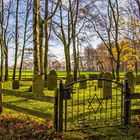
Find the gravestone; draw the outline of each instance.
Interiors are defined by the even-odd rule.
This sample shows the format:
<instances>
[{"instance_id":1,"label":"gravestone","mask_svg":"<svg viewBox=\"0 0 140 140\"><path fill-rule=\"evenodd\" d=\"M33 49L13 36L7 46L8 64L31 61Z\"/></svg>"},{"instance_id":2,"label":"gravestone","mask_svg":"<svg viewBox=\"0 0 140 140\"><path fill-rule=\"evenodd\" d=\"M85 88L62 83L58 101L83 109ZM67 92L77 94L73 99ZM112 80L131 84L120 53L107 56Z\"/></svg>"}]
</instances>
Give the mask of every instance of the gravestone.
<instances>
[{"instance_id":1,"label":"gravestone","mask_svg":"<svg viewBox=\"0 0 140 140\"><path fill-rule=\"evenodd\" d=\"M106 81L108 80L112 80L112 76L111 73L108 72L104 74L104 79L107 79L105 80L104 81L103 94L103 99L111 99L112 97L112 82L110 81Z\"/></svg>"},{"instance_id":2,"label":"gravestone","mask_svg":"<svg viewBox=\"0 0 140 140\"><path fill-rule=\"evenodd\" d=\"M31 92L32 92L32 86L30 86L28 91Z\"/></svg>"},{"instance_id":3,"label":"gravestone","mask_svg":"<svg viewBox=\"0 0 140 140\"><path fill-rule=\"evenodd\" d=\"M32 92L35 93L42 95L43 93L44 86L44 82L41 75L36 75L36 76L33 81L32 86Z\"/></svg>"},{"instance_id":4,"label":"gravestone","mask_svg":"<svg viewBox=\"0 0 140 140\"><path fill-rule=\"evenodd\" d=\"M48 75L48 90L55 90L53 89L57 88L57 74L55 70L51 70L49 74Z\"/></svg>"},{"instance_id":5,"label":"gravestone","mask_svg":"<svg viewBox=\"0 0 140 140\"><path fill-rule=\"evenodd\" d=\"M44 80L44 87L48 87L48 81L46 80Z\"/></svg>"},{"instance_id":6,"label":"gravestone","mask_svg":"<svg viewBox=\"0 0 140 140\"><path fill-rule=\"evenodd\" d=\"M85 79L86 79L86 77L83 73L83 75L80 75L79 80L85 80L80 82L79 84L79 88L82 89L86 89L87 87L87 81Z\"/></svg>"},{"instance_id":7,"label":"gravestone","mask_svg":"<svg viewBox=\"0 0 140 140\"><path fill-rule=\"evenodd\" d=\"M134 93L134 86L135 80L134 76L132 72L127 72L125 76L126 79L127 77L128 81L128 85L131 91L131 93Z\"/></svg>"},{"instance_id":8,"label":"gravestone","mask_svg":"<svg viewBox=\"0 0 140 140\"><path fill-rule=\"evenodd\" d=\"M74 81L74 79L72 75L70 73L66 78L66 80L65 85L66 85Z\"/></svg>"},{"instance_id":9,"label":"gravestone","mask_svg":"<svg viewBox=\"0 0 140 140\"><path fill-rule=\"evenodd\" d=\"M73 82L74 80L73 76L70 74L66 77L66 80L65 85L67 85ZM73 85L69 86L68 87L70 91L70 93L73 93Z\"/></svg>"},{"instance_id":10,"label":"gravestone","mask_svg":"<svg viewBox=\"0 0 140 140\"><path fill-rule=\"evenodd\" d=\"M140 85L140 76L139 74L136 78L136 79L135 83L136 81L136 85Z\"/></svg>"},{"instance_id":11,"label":"gravestone","mask_svg":"<svg viewBox=\"0 0 140 140\"><path fill-rule=\"evenodd\" d=\"M98 80L98 88L102 88L103 86L103 81L102 80ZM98 76L99 79L102 79L104 75L104 72L100 72L100 74Z\"/></svg>"},{"instance_id":12,"label":"gravestone","mask_svg":"<svg viewBox=\"0 0 140 140\"><path fill-rule=\"evenodd\" d=\"M0 115L2 112L2 92L3 84L4 83L0 82Z\"/></svg>"},{"instance_id":13,"label":"gravestone","mask_svg":"<svg viewBox=\"0 0 140 140\"><path fill-rule=\"evenodd\" d=\"M12 89L19 89L19 81L17 80L13 80L12 83Z\"/></svg>"},{"instance_id":14,"label":"gravestone","mask_svg":"<svg viewBox=\"0 0 140 140\"><path fill-rule=\"evenodd\" d=\"M89 74L89 78L96 79L98 78L98 75L96 74Z\"/></svg>"}]
</instances>

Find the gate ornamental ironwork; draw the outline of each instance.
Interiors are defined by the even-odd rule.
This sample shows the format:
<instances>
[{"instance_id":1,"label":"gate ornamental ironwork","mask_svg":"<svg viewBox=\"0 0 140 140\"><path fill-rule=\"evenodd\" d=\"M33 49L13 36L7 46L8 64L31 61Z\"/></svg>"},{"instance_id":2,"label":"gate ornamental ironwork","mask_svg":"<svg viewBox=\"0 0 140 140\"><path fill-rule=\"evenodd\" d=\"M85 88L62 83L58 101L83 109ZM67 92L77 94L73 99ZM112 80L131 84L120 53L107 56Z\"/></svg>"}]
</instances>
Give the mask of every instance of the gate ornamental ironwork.
<instances>
[{"instance_id":1,"label":"gate ornamental ironwork","mask_svg":"<svg viewBox=\"0 0 140 140\"><path fill-rule=\"evenodd\" d=\"M124 111L124 103L123 84L120 83L112 80L102 79L98 79L97 77L93 77L93 78L86 79L73 82L64 86L61 80L60 84L60 88L58 92L58 110L57 125L59 131L63 131L87 129L92 129L102 127L111 126L122 125L123 121ZM102 87L98 87L98 80L102 81L103 82L103 86ZM86 84L86 88L81 88L81 82L85 83Z\"/></svg>"}]
</instances>

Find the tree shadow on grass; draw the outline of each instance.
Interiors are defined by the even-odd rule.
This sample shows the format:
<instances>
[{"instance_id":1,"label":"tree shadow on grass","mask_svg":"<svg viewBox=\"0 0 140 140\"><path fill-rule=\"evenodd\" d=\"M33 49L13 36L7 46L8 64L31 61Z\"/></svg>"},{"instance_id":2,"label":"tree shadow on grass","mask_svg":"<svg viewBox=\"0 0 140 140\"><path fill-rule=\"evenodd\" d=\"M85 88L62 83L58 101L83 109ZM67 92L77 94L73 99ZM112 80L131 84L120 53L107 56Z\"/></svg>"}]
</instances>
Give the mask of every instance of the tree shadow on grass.
<instances>
[{"instance_id":1,"label":"tree shadow on grass","mask_svg":"<svg viewBox=\"0 0 140 140\"><path fill-rule=\"evenodd\" d=\"M6 103L3 103L3 107L6 108L17 111L18 112L22 112L22 113L34 116L48 120L53 120L53 114L46 112L48 113L39 112L41 111L36 111L31 109L20 107Z\"/></svg>"},{"instance_id":2,"label":"tree shadow on grass","mask_svg":"<svg viewBox=\"0 0 140 140\"><path fill-rule=\"evenodd\" d=\"M6 96L11 95L9 96L13 95L11 96L21 97L33 100L42 101L43 102L54 103L54 101L55 101L53 97L41 95L38 95L34 93L30 92L20 91L16 91L5 89L4 90L3 88L2 93L6 95Z\"/></svg>"}]
</instances>

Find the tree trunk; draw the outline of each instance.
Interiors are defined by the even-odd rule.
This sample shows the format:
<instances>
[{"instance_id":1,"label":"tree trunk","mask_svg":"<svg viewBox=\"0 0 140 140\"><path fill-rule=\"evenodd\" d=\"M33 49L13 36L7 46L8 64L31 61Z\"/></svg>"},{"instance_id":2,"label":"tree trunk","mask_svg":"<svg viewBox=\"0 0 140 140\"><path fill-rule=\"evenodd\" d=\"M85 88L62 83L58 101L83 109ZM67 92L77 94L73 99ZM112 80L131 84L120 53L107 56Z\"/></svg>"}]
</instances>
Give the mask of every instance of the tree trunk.
<instances>
[{"instance_id":1,"label":"tree trunk","mask_svg":"<svg viewBox=\"0 0 140 140\"><path fill-rule=\"evenodd\" d=\"M13 80L15 80L16 74L17 65L18 51L18 19L19 5L19 0L17 0L17 3L16 7L17 5L16 10L16 22L15 35L15 53L14 60L15 58L14 62L13 75L12 81Z\"/></svg>"},{"instance_id":2,"label":"tree trunk","mask_svg":"<svg viewBox=\"0 0 140 140\"><path fill-rule=\"evenodd\" d=\"M1 76L0 81L2 81L3 83L4 79L4 4L3 0L2 0L0 4L1 4L2 8L1 15Z\"/></svg>"},{"instance_id":3,"label":"tree trunk","mask_svg":"<svg viewBox=\"0 0 140 140\"><path fill-rule=\"evenodd\" d=\"M21 79L21 75L23 63L25 50L26 44L26 35L28 23L28 19L31 6L30 8L29 4L29 0L27 1L26 14L25 24L24 27L25 25L24 30L24 38L22 52L21 61L19 71L19 82Z\"/></svg>"},{"instance_id":4,"label":"tree trunk","mask_svg":"<svg viewBox=\"0 0 140 140\"><path fill-rule=\"evenodd\" d=\"M39 43L40 49L39 47L40 53L39 51L40 55L40 75L41 73L43 80L44 78L44 62L43 57L44 59L43 50L43 24L41 19L40 18L39 32Z\"/></svg>"},{"instance_id":5,"label":"tree trunk","mask_svg":"<svg viewBox=\"0 0 140 140\"><path fill-rule=\"evenodd\" d=\"M77 81L77 67L78 69L77 62L77 56L76 49L75 36L73 39L73 50L74 64L74 81Z\"/></svg>"},{"instance_id":6,"label":"tree trunk","mask_svg":"<svg viewBox=\"0 0 140 140\"><path fill-rule=\"evenodd\" d=\"M48 65L48 32L46 28L47 28L47 24L46 23L45 30L45 51L44 55L45 53L44 58L44 71L45 75L44 76L44 80L47 81Z\"/></svg>"},{"instance_id":7,"label":"tree trunk","mask_svg":"<svg viewBox=\"0 0 140 140\"><path fill-rule=\"evenodd\" d=\"M119 73L120 67L120 53L117 54L117 58L116 71L116 80L119 81L120 79Z\"/></svg>"},{"instance_id":8,"label":"tree trunk","mask_svg":"<svg viewBox=\"0 0 140 140\"><path fill-rule=\"evenodd\" d=\"M135 63L135 67L136 77L138 76L138 67L137 60Z\"/></svg>"},{"instance_id":9,"label":"tree trunk","mask_svg":"<svg viewBox=\"0 0 140 140\"><path fill-rule=\"evenodd\" d=\"M39 37L39 27L40 17L39 13L40 7L40 0L34 0L33 13L33 41L34 45L33 43L34 47L34 77L38 74L40 74L40 52Z\"/></svg>"},{"instance_id":10,"label":"tree trunk","mask_svg":"<svg viewBox=\"0 0 140 140\"><path fill-rule=\"evenodd\" d=\"M64 46L65 57L66 65L66 71L67 77L70 73L71 75L71 68L70 57L70 53L69 46Z\"/></svg>"},{"instance_id":11,"label":"tree trunk","mask_svg":"<svg viewBox=\"0 0 140 140\"><path fill-rule=\"evenodd\" d=\"M48 38L49 40L48 33L48 24L45 24L45 30L44 28L45 33L44 31L45 35L45 46L44 59L44 81L46 81L46 82L43 83L47 83L47 78L48 70ZM48 0L46 0L45 3L45 18L48 18Z\"/></svg>"},{"instance_id":12,"label":"tree trunk","mask_svg":"<svg viewBox=\"0 0 140 140\"><path fill-rule=\"evenodd\" d=\"M5 81L8 81L8 47L5 47Z\"/></svg>"},{"instance_id":13,"label":"tree trunk","mask_svg":"<svg viewBox=\"0 0 140 140\"><path fill-rule=\"evenodd\" d=\"M113 79L115 79L115 71L114 66L114 62L111 56L111 62L112 74Z\"/></svg>"}]
</instances>

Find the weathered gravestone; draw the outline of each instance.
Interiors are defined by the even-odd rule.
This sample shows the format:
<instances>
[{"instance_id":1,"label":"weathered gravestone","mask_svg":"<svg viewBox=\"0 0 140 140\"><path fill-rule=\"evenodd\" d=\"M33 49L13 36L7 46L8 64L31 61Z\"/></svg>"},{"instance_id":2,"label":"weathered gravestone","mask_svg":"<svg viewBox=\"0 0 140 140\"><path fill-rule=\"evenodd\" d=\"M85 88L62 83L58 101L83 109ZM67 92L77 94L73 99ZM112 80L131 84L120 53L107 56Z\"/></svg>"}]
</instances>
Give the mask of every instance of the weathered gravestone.
<instances>
[{"instance_id":1,"label":"weathered gravestone","mask_svg":"<svg viewBox=\"0 0 140 140\"><path fill-rule=\"evenodd\" d=\"M32 92L32 84L29 88L28 92Z\"/></svg>"},{"instance_id":2,"label":"weathered gravestone","mask_svg":"<svg viewBox=\"0 0 140 140\"><path fill-rule=\"evenodd\" d=\"M3 84L4 83L0 82L0 115L2 112L2 92Z\"/></svg>"},{"instance_id":3,"label":"weathered gravestone","mask_svg":"<svg viewBox=\"0 0 140 140\"><path fill-rule=\"evenodd\" d=\"M12 89L19 89L19 81L17 80L13 80L12 83Z\"/></svg>"},{"instance_id":4,"label":"weathered gravestone","mask_svg":"<svg viewBox=\"0 0 140 140\"><path fill-rule=\"evenodd\" d=\"M102 80L98 80L98 88L102 88L103 86L103 81ZM104 75L104 72L100 72L100 74L98 76L99 79L102 79Z\"/></svg>"},{"instance_id":5,"label":"weathered gravestone","mask_svg":"<svg viewBox=\"0 0 140 140\"><path fill-rule=\"evenodd\" d=\"M132 72L127 72L125 76L126 79L128 79L128 85L131 91L131 93L134 93L134 84L135 80L134 76Z\"/></svg>"},{"instance_id":6,"label":"weathered gravestone","mask_svg":"<svg viewBox=\"0 0 140 140\"><path fill-rule=\"evenodd\" d=\"M107 79L105 80L104 81L103 94L103 99L111 99L112 97L112 82L110 81L106 81L108 80L112 80L112 76L111 73L108 72L104 74L104 79Z\"/></svg>"},{"instance_id":7,"label":"weathered gravestone","mask_svg":"<svg viewBox=\"0 0 140 140\"><path fill-rule=\"evenodd\" d=\"M44 87L48 87L48 81L46 80L44 80Z\"/></svg>"},{"instance_id":8,"label":"weathered gravestone","mask_svg":"<svg viewBox=\"0 0 140 140\"><path fill-rule=\"evenodd\" d=\"M74 80L73 76L70 74L66 77L66 80L65 85L67 85L73 82ZM70 93L73 93L73 85L69 86L68 87L70 91Z\"/></svg>"},{"instance_id":9,"label":"weathered gravestone","mask_svg":"<svg viewBox=\"0 0 140 140\"><path fill-rule=\"evenodd\" d=\"M136 78L135 83L136 81L136 85L140 85L140 76L139 74Z\"/></svg>"},{"instance_id":10,"label":"weathered gravestone","mask_svg":"<svg viewBox=\"0 0 140 140\"><path fill-rule=\"evenodd\" d=\"M51 70L49 74L48 75L48 90L55 90L53 89L57 88L57 74L55 70Z\"/></svg>"},{"instance_id":11,"label":"weathered gravestone","mask_svg":"<svg viewBox=\"0 0 140 140\"><path fill-rule=\"evenodd\" d=\"M87 81L86 81L86 76L84 74L83 75L80 75L79 80L84 80L79 83L79 87L80 89L86 89L87 88ZM85 80L85 81L84 81Z\"/></svg>"},{"instance_id":12,"label":"weathered gravestone","mask_svg":"<svg viewBox=\"0 0 140 140\"><path fill-rule=\"evenodd\" d=\"M32 86L32 92L35 93L39 94L43 94L44 84L44 82L41 75L36 75L36 76L33 81Z\"/></svg>"}]
</instances>

